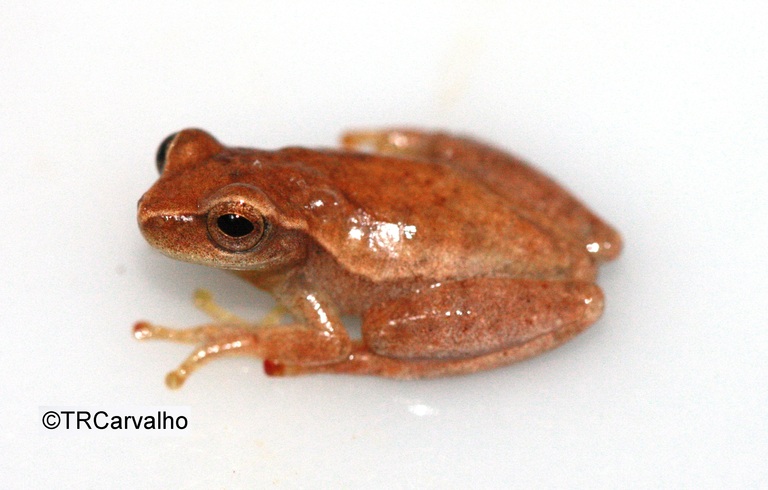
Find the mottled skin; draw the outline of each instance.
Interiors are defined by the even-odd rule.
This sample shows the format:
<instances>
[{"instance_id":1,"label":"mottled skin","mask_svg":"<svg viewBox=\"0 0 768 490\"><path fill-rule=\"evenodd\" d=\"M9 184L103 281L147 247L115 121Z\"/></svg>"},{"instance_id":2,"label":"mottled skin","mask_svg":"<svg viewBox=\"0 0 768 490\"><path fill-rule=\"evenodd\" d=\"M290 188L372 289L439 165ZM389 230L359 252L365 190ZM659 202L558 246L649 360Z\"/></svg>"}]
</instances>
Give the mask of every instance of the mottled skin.
<instances>
[{"instance_id":1,"label":"mottled skin","mask_svg":"<svg viewBox=\"0 0 768 490\"><path fill-rule=\"evenodd\" d=\"M399 130L349 133L342 140L344 151L293 148L271 151L224 147L204 131L188 129L165 141L157 157L162 176L139 202L138 221L147 242L173 258L230 270L270 294L294 316L295 323L285 324L225 321L179 332L141 322L134 328L138 338L168 338L202 345L168 380L176 387L201 363L223 353L252 354L264 360L268 375L320 372L372 374L403 378L415 378L474 372L529 357L562 343L594 322L602 314L603 294L594 282L599 263L616 258L622 245L618 234L550 179L514 157L473 140L440 133ZM351 340L338 317L343 314L363 315L362 340ZM220 216L253 226L233 231L219 220ZM374 150L373 155L353 150L364 147Z\"/></svg>"}]
</instances>

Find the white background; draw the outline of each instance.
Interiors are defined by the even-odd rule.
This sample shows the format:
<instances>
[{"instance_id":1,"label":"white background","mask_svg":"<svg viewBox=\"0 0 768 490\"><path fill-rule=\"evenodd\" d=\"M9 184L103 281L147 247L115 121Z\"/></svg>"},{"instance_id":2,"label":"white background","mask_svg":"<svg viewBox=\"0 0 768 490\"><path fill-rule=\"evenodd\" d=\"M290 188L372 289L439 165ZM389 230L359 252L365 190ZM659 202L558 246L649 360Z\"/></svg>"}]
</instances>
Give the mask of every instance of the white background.
<instances>
[{"instance_id":1,"label":"white background","mask_svg":"<svg viewBox=\"0 0 768 490\"><path fill-rule=\"evenodd\" d=\"M417 2L381 2L175 2L3 2L0 12L0 201L2 212L0 483L3 487L125 486L167 488L304 488L623 487L768 487L768 197L768 9L763 2ZM402 124L474 134L520 154L562 182L623 233L626 253L602 270L600 281L608 301L604 317L583 335L554 352L514 366L460 378L411 382L337 376L266 378L254 358L229 359L207 366L180 391L166 390L162 376L191 351L187 346L133 341L129 329L138 318L186 327L205 321L189 300L195 287L210 288L227 307L256 320L272 300L221 271L174 262L151 250L139 234L134 217L136 200L155 181L154 152L167 134L189 126L204 127L227 144L270 148L291 144L331 146L342 129ZM187 437L116 436L94 431L50 434L41 428L38 406L189 405L193 427Z\"/></svg>"}]
</instances>

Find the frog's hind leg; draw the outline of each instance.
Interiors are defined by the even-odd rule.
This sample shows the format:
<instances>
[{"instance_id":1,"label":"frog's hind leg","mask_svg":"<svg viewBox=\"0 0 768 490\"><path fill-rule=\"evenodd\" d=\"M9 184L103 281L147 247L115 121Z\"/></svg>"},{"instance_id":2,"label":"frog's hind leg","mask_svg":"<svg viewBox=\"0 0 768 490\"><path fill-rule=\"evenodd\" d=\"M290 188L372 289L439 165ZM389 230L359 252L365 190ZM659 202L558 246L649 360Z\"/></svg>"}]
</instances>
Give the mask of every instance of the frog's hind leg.
<instances>
[{"instance_id":1,"label":"frog's hind leg","mask_svg":"<svg viewBox=\"0 0 768 490\"><path fill-rule=\"evenodd\" d=\"M288 365L265 361L265 371L272 375L286 375L310 373L334 373L365 374L407 379L462 374L488 369L522 360L558 346L584 330L600 316L603 306L603 295L599 288L591 283L534 281L499 278L480 278L445 284L429 292L411 298L389 301L366 313L363 320L363 340L355 343L349 356L342 362L312 366Z\"/></svg>"},{"instance_id":2,"label":"frog's hind leg","mask_svg":"<svg viewBox=\"0 0 768 490\"><path fill-rule=\"evenodd\" d=\"M431 159L435 156L433 151L434 141L440 135L405 129L389 129L387 130L364 130L350 131L343 134L341 138L341 146L347 150L366 151L386 155L406 157L413 157Z\"/></svg>"},{"instance_id":3,"label":"frog's hind leg","mask_svg":"<svg viewBox=\"0 0 768 490\"><path fill-rule=\"evenodd\" d=\"M423 379L468 374L503 366L521 361L558 346L580 333L584 329L571 326L548 334L540 336L524 344L471 358L459 359L403 359L385 356L372 351L360 341L355 342L348 359L337 363L311 366L282 364L268 360L263 361L265 373L271 376L286 376L310 374L337 374L370 375L406 380L411 379Z\"/></svg>"},{"instance_id":4,"label":"frog's hind leg","mask_svg":"<svg viewBox=\"0 0 768 490\"><path fill-rule=\"evenodd\" d=\"M618 256L622 245L621 239L617 232L610 227L573 196L550 178L515 156L473 139L438 132L430 133L407 129L389 129L348 132L342 136L341 144L345 149L369 150L386 155L415 158L441 162L466 172L506 198L521 215L550 230L567 240L577 240L598 261L610 260Z\"/></svg>"}]
</instances>

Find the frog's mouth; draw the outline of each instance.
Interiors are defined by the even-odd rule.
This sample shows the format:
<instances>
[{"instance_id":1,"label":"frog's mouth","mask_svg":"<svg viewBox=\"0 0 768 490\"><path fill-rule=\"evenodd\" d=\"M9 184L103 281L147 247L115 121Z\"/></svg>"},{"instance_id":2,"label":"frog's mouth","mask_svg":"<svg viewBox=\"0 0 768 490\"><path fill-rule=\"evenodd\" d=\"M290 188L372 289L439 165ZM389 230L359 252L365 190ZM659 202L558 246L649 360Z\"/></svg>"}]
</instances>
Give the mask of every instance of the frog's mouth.
<instances>
[{"instance_id":1,"label":"frog's mouth","mask_svg":"<svg viewBox=\"0 0 768 490\"><path fill-rule=\"evenodd\" d=\"M204 220L201 216L193 214L181 214L150 210L144 207L140 201L138 216L138 223L142 234L148 243L154 248L175 259L191 262L206 262L205 257L200 252L207 247L209 241L205 229Z\"/></svg>"},{"instance_id":2,"label":"frog's mouth","mask_svg":"<svg viewBox=\"0 0 768 490\"><path fill-rule=\"evenodd\" d=\"M233 248L221 243L222 239L233 240L240 232L237 224L235 229L227 228L211 231L215 226L219 226L220 218L233 213L186 213L170 212L166 209L151 209L140 201L137 219L141 233L150 245L165 255L177 260L223 269L262 271L276 270L302 260L306 253L300 230L292 230L280 229L270 226L266 220L261 224L262 228L255 227L251 230L257 238L252 239L250 247ZM243 233L242 238L249 241L248 233ZM223 235L229 233L229 236L215 236L214 232Z\"/></svg>"}]
</instances>

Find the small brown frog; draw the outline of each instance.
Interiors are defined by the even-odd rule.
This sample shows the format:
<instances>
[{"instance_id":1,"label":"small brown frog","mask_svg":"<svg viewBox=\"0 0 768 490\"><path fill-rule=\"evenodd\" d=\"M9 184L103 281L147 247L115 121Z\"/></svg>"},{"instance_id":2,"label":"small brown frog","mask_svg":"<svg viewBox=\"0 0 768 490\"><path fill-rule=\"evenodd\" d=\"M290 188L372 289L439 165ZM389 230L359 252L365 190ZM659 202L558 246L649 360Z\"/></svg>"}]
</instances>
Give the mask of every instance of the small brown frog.
<instances>
[{"instance_id":1,"label":"small brown frog","mask_svg":"<svg viewBox=\"0 0 768 490\"><path fill-rule=\"evenodd\" d=\"M401 378L421 378L473 372L508 364L537 354L561 344L594 323L603 310L603 293L594 283L598 265L617 256L622 246L619 235L555 182L517 158L469 138L402 129L347 133L342 139L343 150L313 150L295 147L272 151L227 147L202 130L188 129L167 137L158 150L159 181L139 200L138 219L142 233L150 244L172 258L229 270L274 296L279 307L262 322L251 324L221 309L202 293L198 300L216 322L195 328L175 330L140 321L133 329L137 339L160 338L198 344L197 350L165 379L170 387L178 387L202 363L223 354L249 354L262 359L267 374L336 373L370 374ZM340 314L362 315L362 339L353 340L340 320ZM292 314L294 322L279 323L284 311Z\"/></svg>"}]
</instances>

